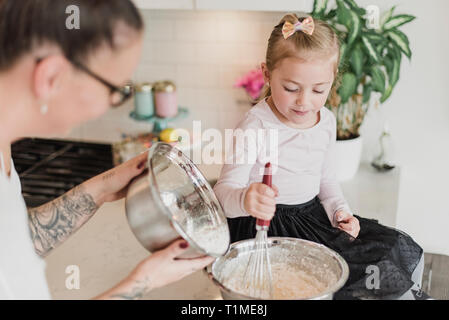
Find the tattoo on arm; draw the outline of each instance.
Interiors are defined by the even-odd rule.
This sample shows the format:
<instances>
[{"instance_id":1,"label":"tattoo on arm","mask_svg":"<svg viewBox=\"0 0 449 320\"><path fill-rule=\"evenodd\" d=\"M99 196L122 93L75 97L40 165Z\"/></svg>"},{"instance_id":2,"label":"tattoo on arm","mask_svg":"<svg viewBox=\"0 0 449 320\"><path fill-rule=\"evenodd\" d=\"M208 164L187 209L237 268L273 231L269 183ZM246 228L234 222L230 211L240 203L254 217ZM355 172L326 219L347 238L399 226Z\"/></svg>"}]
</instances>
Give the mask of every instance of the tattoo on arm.
<instances>
[{"instance_id":1,"label":"tattoo on arm","mask_svg":"<svg viewBox=\"0 0 449 320\"><path fill-rule=\"evenodd\" d=\"M143 298L150 290L150 281L148 278L144 278L146 279L142 281L136 280L133 285L129 292L119 293L111 295L112 298L119 298L127 300L134 300Z\"/></svg>"},{"instance_id":2,"label":"tattoo on arm","mask_svg":"<svg viewBox=\"0 0 449 320\"><path fill-rule=\"evenodd\" d=\"M80 185L58 198L37 208L29 209L29 224L32 240L36 251L39 255L44 256L61 242L65 240L94 214L98 208L92 196L85 191L82 185Z\"/></svg>"},{"instance_id":3,"label":"tattoo on arm","mask_svg":"<svg viewBox=\"0 0 449 320\"><path fill-rule=\"evenodd\" d=\"M115 171L111 170L109 171L104 173L102 179L103 181L107 180L111 178L115 175Z\"/></svg>"}]
</instances>

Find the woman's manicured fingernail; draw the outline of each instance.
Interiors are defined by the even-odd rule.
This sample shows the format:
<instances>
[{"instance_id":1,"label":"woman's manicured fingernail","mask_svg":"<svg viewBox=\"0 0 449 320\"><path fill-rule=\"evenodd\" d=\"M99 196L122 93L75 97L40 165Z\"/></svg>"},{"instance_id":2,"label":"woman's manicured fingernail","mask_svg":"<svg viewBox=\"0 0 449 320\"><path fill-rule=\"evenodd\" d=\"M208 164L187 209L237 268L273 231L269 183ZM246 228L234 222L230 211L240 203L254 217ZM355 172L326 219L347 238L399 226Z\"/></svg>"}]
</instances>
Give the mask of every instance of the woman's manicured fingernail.
<instances>
[{"instance_id":1,"label":"woman's manicured fingernail","mask_svg":"<svg viewBox=\"0 0 449 320\"><path fill-rule=\"evenodd\" d=\"M180 246L181 249L185 249L189 246L188 242L184 241L185 242L181 242L179 246Z\"/></svg>"},{"instance_id":2,"label":"woman's manicured fingernail","mask_svg":"<svg viewBox=\"0 0 449 320\"><path fill-rule=\"evenodd\" d=\"M142 161L142 163L141 161L137 167L138 170L139 168L139 170L143 168L145 164L145 161Z\"/></svg>"}]
</instances>

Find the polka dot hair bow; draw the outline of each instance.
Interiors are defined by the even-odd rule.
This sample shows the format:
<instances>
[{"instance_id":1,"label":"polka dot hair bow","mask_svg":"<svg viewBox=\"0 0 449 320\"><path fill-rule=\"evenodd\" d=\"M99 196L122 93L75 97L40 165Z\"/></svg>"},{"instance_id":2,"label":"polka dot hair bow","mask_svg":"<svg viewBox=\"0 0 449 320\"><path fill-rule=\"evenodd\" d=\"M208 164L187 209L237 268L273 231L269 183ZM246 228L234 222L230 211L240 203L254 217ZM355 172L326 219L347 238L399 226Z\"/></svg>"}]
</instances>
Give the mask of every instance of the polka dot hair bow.
<instances>
[{"instance_id":1,"label":"polka dot hair bow","mask_svg":"<svg viewBox=\"0 0 449 320\"><path fill-rule=\"evenodd\" d=\"M301 31L309 35L312 35L314 30L314 22L313 18L310 16L301 21L303 22L299 21L295 24L290 23L292 22L286 21L284 24L282 29L282 33L285 39L289 38L292 35L297 31Z\"/></svg>"}]
</instances>

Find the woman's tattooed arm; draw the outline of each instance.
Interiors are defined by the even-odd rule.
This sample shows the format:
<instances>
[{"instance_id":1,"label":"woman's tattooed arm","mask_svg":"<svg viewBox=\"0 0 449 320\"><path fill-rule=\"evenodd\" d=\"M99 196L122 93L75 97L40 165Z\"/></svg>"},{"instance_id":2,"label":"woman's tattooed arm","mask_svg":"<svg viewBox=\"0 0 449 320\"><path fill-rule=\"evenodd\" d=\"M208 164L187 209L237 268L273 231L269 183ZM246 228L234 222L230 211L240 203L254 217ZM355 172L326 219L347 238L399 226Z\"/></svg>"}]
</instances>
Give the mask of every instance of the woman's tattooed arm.
<instances>
[{"instance_id":1,"label":"woman's tattooed arm","mask_svg":"<svg viewBox=\"0 0 449 320\"><path fill-rule=\"evenodd\" d=\"M96 300L136 300L144 298L152 289L152 282L148 275L141 279L139 278L134 278L133 276L129 276L123 280L115 286L107 291L94 298Z\"/></svg>"},{"instance_id":2,"label":"woman's tattooed arm","mask_svg":"<svg viewBox=\"0 0 449 320\"><path fill-rule=\"evenodd\" d=\"M97 210L98 207L92 196L86 191L84 186L80 185L69 191L55 200L36 208L29 209L29 224L32 240L37 253L42 256L46 256L52 249L65 240L82 225L90 219Z\"/></svg>"},{"instance_id":3,"label":"woman's tattooed arm","mask_svg":"<svg viewBox=\"0 0 449 320\"><path fill-rule=\"evenodd\" d=\"M150 281L147 277L143 280L134 280L130 288L121 292L118 292L110 295L109 298L115 299L134 300L142 299L149 291L151 291Z\"/></svg>"}]
</instances>

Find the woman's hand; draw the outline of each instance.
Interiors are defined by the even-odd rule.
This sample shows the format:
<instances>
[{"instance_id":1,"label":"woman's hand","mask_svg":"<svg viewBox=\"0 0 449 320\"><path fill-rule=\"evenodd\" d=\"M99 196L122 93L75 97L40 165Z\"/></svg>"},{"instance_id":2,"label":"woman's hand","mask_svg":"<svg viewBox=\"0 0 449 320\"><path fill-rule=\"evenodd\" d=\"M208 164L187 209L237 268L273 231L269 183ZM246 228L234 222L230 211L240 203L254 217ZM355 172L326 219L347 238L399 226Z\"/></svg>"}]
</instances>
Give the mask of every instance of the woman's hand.
<instances>
[{"instance_id":1,"label":"woman's hand","mask_svg":"<svg viewBox=\"0 0 449 320\"><path fill-rule=\"evenodd\" d=\"M127 191L129 184L132 179L140 174L145 170L145 166L148 156L148 152L144 152L136 157L113 168L85 182L90 194L92 194L98 206L100 206L105 202L109 202L121 199L126 196Z\"/></svg>"},{"instance_id":2,"label":"woman's hand","mask_svg":"<svg viewBox=\"0 0 449 320\"><path fill-rule=\"evenodd\" d=\"M161 287L173 282L177 281L192 273L201 269L213 262L216 259L208 256L194 259L177 259L181 254L187 250L188 246L188 242L184 240L177 240L167 248L154 253L149 257L141 262L129 277L136 279L142 279L149 278L150 280L152 289Z\"/></svg>"},{"instance_id":3,"label":"woman's hand","mask_svg":"<svg viewBox=\"0 0 449 320\"><path fill-rule=\"evenodd\" d=\"M345 211L341 210L336 212L335 217L338 224L338 228L346 232L355 238L357 238L358 234L359 234L360 228L359 220L355 217Z\"/></svg>"},{"instance_id":4,"label":"woman's hand","mask_svg":"<svg viewBox=\"0 0 449 320\"><path fill-rule=\"evenodd\" d=\"M252 216L264 220L270 220L273 218L276 208L276 201L275 199L278 195L278 190L276 186L272 185L272 188L262 183L252 183L249 187L245 195L244 202L244 209Z\"/></svg>"},{"instance_id":5,"label":"woman's hand","mask_svg":"<svg viewBox=\"0 0 449 320\"><path fill-rule=\"evenodd\" d=\"M168 247L154 253L139 264L128 277L116 286L95 299L138 299L143 297L150 291L156 288L162 287L170 283L177 281L194 272L200 270L214 261L214 257L206 257L194 259L175 259L188 249L188 243L184 240L176 240Z\"/></svg>"}]
</instances>

